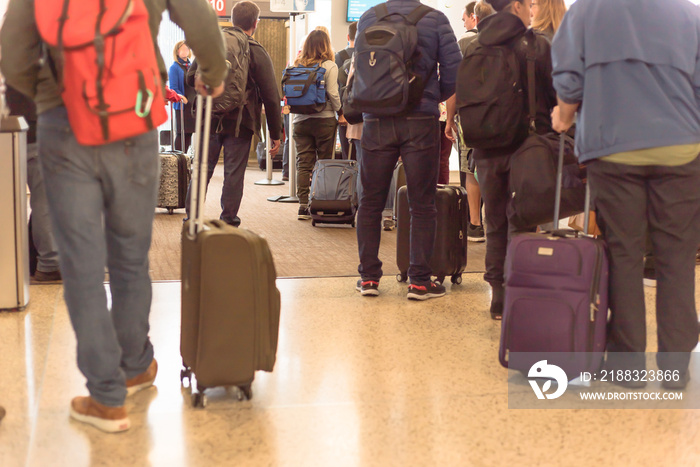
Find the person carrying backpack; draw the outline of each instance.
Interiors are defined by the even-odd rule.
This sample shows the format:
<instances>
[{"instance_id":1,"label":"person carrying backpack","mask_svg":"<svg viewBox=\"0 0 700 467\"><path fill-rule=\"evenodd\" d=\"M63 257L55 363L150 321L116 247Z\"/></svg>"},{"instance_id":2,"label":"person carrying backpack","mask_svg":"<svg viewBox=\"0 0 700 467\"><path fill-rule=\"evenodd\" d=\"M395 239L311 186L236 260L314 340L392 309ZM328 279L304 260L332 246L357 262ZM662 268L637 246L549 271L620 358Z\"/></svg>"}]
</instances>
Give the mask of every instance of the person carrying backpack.
<instances>
[{"instance_id":1,"label":"person carrying backpack","mask_svg":"<svg viewBox=\"0 0 700 467\"><path fill-rule=\"evenodd\" d=\"M258 25L260 8L252 1L240 1L233 6L231 14L232 29L224 30L227 44L227 59L232 65L223 95L214 101L208 159L207 186L211 179L222 148L224 153L224 179L221 200L222 211L219 219L237 227L241 222L238 213L243 196L244 178L253 134L260 136L262 105L267 109L266 116L271 141L270 152L273 157L279 151L282 128L282 117L279 108L280 97L276 82L272 61L266 50L252 37ZM187 74L188 83L192 83L200 68L196 59ZM186 211L189 216L190 184L186 200Z\"/></svg>"},{"instance_id":2,"label":"person carrying backpack","mask_svg":"<svg viewBox=\"0 0 700 467\"><path fill-rule=\"evenodd\" d=\"M152 293L148 257L159 182L158 125L166 120L163 85L168 77L155 39L166 2L159 0L136 0L112 1L103 10L98 2L74 2L51 0L10 0L0 36L2 47L1 69L8 83L37 103L39 158L42 166L54 235L58 246L65 299L77 340L77 363L87 381L88 397L75 397L71 402L70 417L110 433L128 430L131 424L125 405L126 396L152 385L158 372L152 344L148 336ZM226 70L223 44L213 9L205 2L169 0L167 8L173 21L183 28L205 71L196 86L201 93L221 94ZM111 310L104 286L105 266L110 270Z\"/></svg>"},{"instance_id":3,"label":"person carrying backpack","mask_svg":"<svg viewBox=\"0 0 700 467\"><path fill-rule=\"evenodd\" d=\"M338 71L328 34L321 30L315 30L310 32L303 45L302 52L295 62L293 68L288 68L286 72L303 67L311 70L318 68L323 69L323 77L319 76L320 86L325 86L325 93L319 89L319 96L323 101L312 106L296 107L293 101L287 93L287 99L293 114L293 141L296 146L297 156L297 195L300 204L297 219L302 220L312 219L308 209L310 187L310 178L316 161L320 159L332 159L335 149L335 139L337 123L336 112L342 117L340 97L338 93Z\"/></svg>"},{"instance_id":4,"label":"person carrying backpack","mask_svg":"<svg viewBox=\"0 0 700 467\"><path fill-rule=\"evenodd\" d=\"M359 22L355 45L355 72L351 84L350 100L363 112L364 122L361 144L363 151L360 170L363 192L358 213L357 228L360 279L355 287L363 296L377 296L383 266L378 256L382 225L382 216L396 163L401 156L405 170L411 214L409 285L407 298L419 300L443 296L446 288L430 279L432 271L428 263L433 251L436 231L436 209L435 200L439 161L440 130L438 104L453 95L457 68L461 57L449 20L443 13L421 4L418 0L390 0L365 12ZM440 77L436 74L439 63ZM398 82L393 77L401 76Z\"/></svg>"},{"instance_id":5,"label":"person carrying backpack","mask_svg":"<svg viewBox=\"0 0 700 467\"><path fill-rule=\"evenodd\" d=\"M338 68L338 75L339 93L342 98L342 92L346 85L350 68L352 56L354 52L354 46L357 29L357 22L353 22L348 25L347 40L348 46L335 54L335 62ZM347 123L338 125L338 134L341 145L342 155L343 159L348 159L349 153L349 143L346 134L348 125Z\"/></svg>"},{"instance_id":6,"label":"person carrying backpack","mask_svg":"<svg viewBox=\"0 0 700 467\"><path fill-rule=\"evenodd\" d=\"M509 185L511 158L526 138L534 120L534 131L539 134L552 133L550 111L556 104L556 96L552 83L552 66L549 43L545 37L536 34L528 29L530 22L530 0L488 0L497 13L480 20L478 39L469 46L460 69L457 85L457 98L475 105L459 111L465 142L473 147L480 188L485 207L486 239L486 272L483 279L492 286L491 318L501 320L504 303L504 267L507 246L510 236L520 230L509 224L507 212L511 196ZM529 100L527 62L528 56L534 63L535 115L529 115ZM448 101L448 135L453 131L456 99ZM491 112L484 115L482 110L488 102L497 102L504 113ZM474 66L479 72L472 70L469 65ZM502 89L514 90L504 93Z\"/></svg>"}]
</instances>

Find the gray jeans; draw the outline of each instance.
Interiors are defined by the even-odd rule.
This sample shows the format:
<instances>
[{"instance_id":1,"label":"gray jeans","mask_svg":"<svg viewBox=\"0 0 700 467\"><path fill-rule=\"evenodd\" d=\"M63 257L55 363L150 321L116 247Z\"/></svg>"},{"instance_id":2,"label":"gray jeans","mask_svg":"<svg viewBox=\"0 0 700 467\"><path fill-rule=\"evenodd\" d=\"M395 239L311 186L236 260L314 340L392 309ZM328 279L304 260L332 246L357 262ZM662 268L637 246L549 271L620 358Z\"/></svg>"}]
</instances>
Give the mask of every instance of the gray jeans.
<instances>
[{"instance_id":1,"label":"gray jeans","mask_svg":"<svg viewBox=\"0 0 700 467\"><path fill-rule=\"evenodd\" d=\"M699 331L695 300L695 256L700 240L700 156L692 162L678 167L652 166L633 166L593 160L587 167L593 199L600 218L599 225L609 250L610 260L610 290L609 301L612 317L609 326L607 352L644 352L646 348L646 317L643 282L643 259L648 231L651 241L657 276L656 312L659 352L689 353L698 343Z\"/></svg>"},{"instance_id":2,"label":"gray jeans","mask_svg":"<svg viewBox=\"0 0 700 467\"><path fill-rule=\"evenodd\" d=\"M31 193L30 200L32 223L32 239L36 247L38 254L37 270L44 272L53 272L59 269L58 252L50 222L48 202L42 173L38 155L38 143L27 144L27 182Z\"/></svg>"},{"instance_id":3,"label":"gray jeans","mask_svg":"<svg viewBox=\"0 0 700 467\"><path fill-rule=\"evenodd\" d=\"M48 197L53 230L59 249L65 299L77 340L78 367L87 379L87 388L94 399L107 406L122 406L126 395L125 380L146 371L153 358L153 347L148 336L152 293L148 259L159 180L159 161L156 129L132 138L100 146L83 146L77 142L69 125L65 107L59 107L40 114L38 122L38 136L40 157ZM105 266L109 269L112 307L108 308L104 284Z\"/></svg>"}]
</instances>

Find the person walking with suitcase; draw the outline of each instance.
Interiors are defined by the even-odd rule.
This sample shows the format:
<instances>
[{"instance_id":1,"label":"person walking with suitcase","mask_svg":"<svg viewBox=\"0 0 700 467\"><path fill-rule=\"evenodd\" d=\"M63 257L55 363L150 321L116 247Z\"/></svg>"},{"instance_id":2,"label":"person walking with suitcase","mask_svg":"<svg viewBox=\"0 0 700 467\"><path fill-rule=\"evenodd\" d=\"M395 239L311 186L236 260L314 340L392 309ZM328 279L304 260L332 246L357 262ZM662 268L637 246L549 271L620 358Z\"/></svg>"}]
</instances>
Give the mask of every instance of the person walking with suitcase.
<instances>
[{"instance_id":1,"label":"person walking with suitcase","mask_svg":"<svg viewBox=\"0 0 700 467\"><path fill-rule=\"evenodd\" d=\"M280 99L272 61L266 50L252 37L258 27L260 8L252 1L239 1L232 7L231 20L234 26L233 30L226 31L225 35L228 46L228 60L232 63L240 63L246 59L242 56L232 56L236 54L245 54L245 50L239 48L236 35L245 35L249 57L245 95L240 97L240 104L213 117L209 144L207 186L211 179L222 148L224 153L224 181L221 198L221 211L220 219L233 226L239 226L241 222L238 213L243 196L244 178L253 134L260 136L262 108L263 104L271 141L270 154L275 157L279 149L282 127L282 116L278 111ZM239 99L234 93L242 83L237 83L228 80L222 101ZM192 85L200 67L196 59L188 72L187 80ZM186 203L187 217L189 217L191 187L189 186Z\"/></svg>"},{"instance_id":2,"label":"person walking with suitcase","mask_svg":"<svg viewBox=\"0 0 700 467\"><path fill-rule=\"evenodd\" d=\"M148 336L151 293L148 258L158 185L158 149L157 126L166 120L163 84L167 76L155 39L166 2L151 0L113 2L102 12L98 3L45 0L10 0L0 38L3 52L0 67L8 83L37 102L39 156L45 181L53 230L60 254L59 258L65 299L77 340L77 363L86 380L89 396L71 400L70 417L110 433L128 430L131 424L125 405L126 396L153 384L157 370L153 346ZM170 16L184 31L206 70L197 86L202 92L220 94L226 70L224 50L214 11L204 2L171 0L167 3ZM110 274L111 310L104 286L105 266ZM84 98L81 82L95 88L95 99ZM109 34L95 36L95 24L104 24ZM134 74L110 72L110 67L134 70ZM44 40L48 48L48 59L41 62ZM98 114L92 106L110 109ZM84 45L85 37L95 38ZM102 60L107 52L112 60Z\"/></svg>"},{"instance_id":3,"label":"person walking with suitcase","mask_svg":"<svg viewBox=\"0 0 700 467\"><path fill-rule=\"evenodd\" d=\"M335 115L342 116L340 97L338 91L338 68L334 61L334 56L328 34L324 31L316 29L310 32L303 45L301 53L294 63L294 67L319 67L325 70L322 80L325 86L326 101L314 108L306 110L296 107L287 95L293 117L293 142L296 146L297 156L297 195L300 204L297 219L302 220L308 220L312 218L308 208L310 189L310 179L316 161L322 159L330 159L334 156L336 130L338 123Z\"/></svg>"},{"instance_id":4,"label":"person walking with suitcase","mask_svg":"<svg viewBox=\"0 0 700 467\"><path fill-rule=\"evenodd\" d=\"M453 95L457 68L461 57L453 31L445 15L414 0L390 0L365 12L359 21L356 39L355 77L350 98L364 114L362 145L363 152L360 171L363 190L357 221L357 229L360 277L355 288L364 296L376 296L383 271L378 255L382 228L382 216L396 163L401 156L405 170L411 214L409 284L407 299L422 300L443 296L446 288L432 280L429 263L435 240L437 211L435 201L439 162L440 130L438 104ZM371 73L378 62L387 69L387 74ZM400 74L406 79L390 85L392 73ZM400 60L393 60L397 52L409 54ZM382 35L382 30L393 30L393 35ZM401 99L402 87L410 100ZM392 37L383 42L380 37ZM439 64L440 70L439 79L436 71Z\"/></svg>"},{"instance_id":5,"label":"person walking with suitcase","mask_svg":"<svg viewBox=\"0 0 700 467\"><path fill-rule=\"evenodd\" d=\"M509 222L508 213L511 196L509 185L512 157L531 131L541 134L552 133L550 113L556 102L551 80L551 67L550 46L547 39L528 30L530 19L530 0L488 0L497 13L480 20L478 39L468 47L461 70L468 74L458 77L458 99L476 101L482 98L491 102L512 99L505 105L501 105L503 114L486 122L479 118L465 118L466 112L460 109L460 119L466 144L475 148L473 153L485 208L485 222L488 227L486 235L486 271L484 278L492 288L490 313L493 320L502 319L504 303L504 269L507 247L510 238L515 232L531 231L516 228ZM485 58L488 76L485 80L473 80L474 72L464 65L493 55L489 51L497 52L503 60ZM501 82L517 93L498 92L494 95L488 95L478 89L474 82L485 84L484 89L501 89L493 83ZM527 53L534 62L534 83L530 83L527 68ZM448 122L452 127L456 99L448 102ZM530 86L534 89L533 111L529 110ZM471 108L480 112L476 105L466 108L469 113ZM476 134L484 137L479 141L474 140ZM513 81L520 84L516 87L512 86ZM486 117L498 115L490 112Z\"/></svg>"},{"instance_id":6,"label":"person walking with suitcase","mask_svg":"<svg viewBox=\"0 0 700 467\"><path fill-rule=\"evenodd\" d=\"M662 7L654 0L622 0L615 2L599 0L577 0L566 14L552 45L554 85L558 95L558 105L552 113L553 128L560 132L568 130L576 119L576 147L580 161L587 163L588 177L603 238L608 245L610 261L610 302L611 318L608 329L606 366L611 370L645 370L646 316L643 282L643 260L647 231L650 235L657 276L656 311L658 342L657 362L660 370L677 373L676 380L662 380L662 387L683 389L690 378L688 368L691 352L698 344L699 329L695 298L695 256L700 237L700 109L697 98L700 93L700 12L696 6L684 0L667 0ZM601 34L599 29L602 24L615 26ZM652 114L639 109L653 109Z\"/></svg>"}]
</instances>

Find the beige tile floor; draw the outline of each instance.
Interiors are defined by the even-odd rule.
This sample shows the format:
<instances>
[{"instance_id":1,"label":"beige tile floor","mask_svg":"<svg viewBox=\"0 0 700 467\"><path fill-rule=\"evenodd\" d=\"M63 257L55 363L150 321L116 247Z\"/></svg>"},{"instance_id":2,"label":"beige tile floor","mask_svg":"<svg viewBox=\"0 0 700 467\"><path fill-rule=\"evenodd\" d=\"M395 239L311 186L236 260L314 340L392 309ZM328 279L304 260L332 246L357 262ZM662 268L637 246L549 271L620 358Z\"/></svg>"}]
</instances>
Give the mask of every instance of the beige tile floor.
<instances>
[{"instance_id":1,"label":"beige tile floor","mask_svg":"<svg viewBox=\"0 0 700 467\"><path fill-rule=\"evenodd\" d=\"M535 465L700 466L700 418L694 410L508 410L507 372L496 363L499 325L488 318L489 291L478 274L467 274L462 285L450 287L447 297L418 304L405 300L405 287L388 278L382 282L380 298L361 297L354 290L354 278L284 279L277 281L282 295L282 316L277 366L272 374L259 373L253 386L254 399L242 403L224 389L211 390L206 410L193 409L179 381L179 282L155 282L151 333L160 367L155 387L140 393L126 402L134 427L124 434L108 435L68 419L68 403L73 396L87 393L75 363L75 341L59 285L31 286L31 304L24 313L0 313L0 353L1 357L0 402L9 412L0 426L0 467L29 466L357 466L452 465L456 466ZM647 289L648 303L653 303L653 289Z\"/></svg>"}]
</instances>

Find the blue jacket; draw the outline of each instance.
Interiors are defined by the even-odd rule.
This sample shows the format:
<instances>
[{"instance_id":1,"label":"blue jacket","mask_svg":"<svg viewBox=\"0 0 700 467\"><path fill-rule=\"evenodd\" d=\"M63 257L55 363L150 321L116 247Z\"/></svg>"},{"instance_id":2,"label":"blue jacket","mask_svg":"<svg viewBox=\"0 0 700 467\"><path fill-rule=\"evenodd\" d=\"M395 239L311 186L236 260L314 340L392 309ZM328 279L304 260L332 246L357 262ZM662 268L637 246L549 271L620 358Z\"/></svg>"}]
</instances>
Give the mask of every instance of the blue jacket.
<instances>
[{"instance_id":1,"label":"blue jacket","mask_svg":"<svg viewBox=\"0 0 700 467\"><path fill-rule=\"evenodd\" d=\"M169 69L168 75L169 79L169 87L176 92L181 95L185 96L185 75L184 71L181 66L178 62L173 62ZM180 103L174 103L174 110L180 110Z\"/></svg>"},{"instance_id":2,"label":"blue jacket","mask_svg":"<svg viewBox=\"0 0 700 467\"><path fill-rule=\"evenodd\" d=\"M421 52L421 57L415 68L422 76L427 76L432 71L426 83L422 99L413 112L439 116L438 104L446 100L454 94L457 70L462 57L453 31L448 19L442 12L436 10L429 13L418 22L418 46ZM387 5L389 13L397 12L407 16L422 3L417 0L388 0ZM376 22L376 17L374 9L370 9L362 15L358 23L358 34ZM440 71L439 80L435 67L435 63L439 63Z\"/></svg>"},{"instance_id":3,"label":"blue jacket","mask_svg":"<svg viewBox=\"0 0 700 467\"><path fill-rule=\"evenodd\" d=\"M700 9L686 0L578 0L570 8L554 38L552 48L554 86L560 98L567 103L583 102L578 114L576 133L576 150L582 162L625 151L682 144L700 143Z\"/></svg>"}]
</instances>

